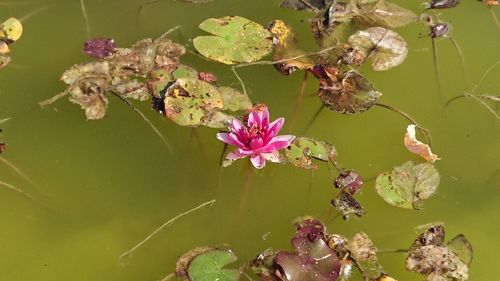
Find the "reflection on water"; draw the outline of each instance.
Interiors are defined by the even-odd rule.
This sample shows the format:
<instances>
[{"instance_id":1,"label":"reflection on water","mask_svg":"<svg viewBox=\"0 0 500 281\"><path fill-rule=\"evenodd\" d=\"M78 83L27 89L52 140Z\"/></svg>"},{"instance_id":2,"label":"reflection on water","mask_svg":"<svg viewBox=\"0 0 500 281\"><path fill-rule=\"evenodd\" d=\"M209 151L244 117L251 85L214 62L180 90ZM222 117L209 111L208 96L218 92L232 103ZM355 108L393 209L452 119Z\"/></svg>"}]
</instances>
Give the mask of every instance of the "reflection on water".
<instances>
[{"instance_id":1,"label":"reflection on water","mask_svg":"<svg viewBox=\"0 0 500 281\"><path fill-rule=\"evenodd\" d=\"M89 37L79 1L55 0L0 1L0 20L13 16L21 18L35 10L43 8L24 21L25 32L11 52L12 63L0 71L0 118L13 118L2 125L2 138L9 144L2 156L12 162L32 180L33 185L2 164L0 179L22 189L48 206L50 210L5 189L0 190L0 217L3 225L0 231L0 280L154 280L173 271L176 257L195 246L228 243L243 261L268 248L290 249L288 238L293 234L292 218L305 214L320 216L328 213L329 203L334 194L328 169L324 166L311 173L280 165L271 165L255 173L249 189L245 191L247 163L241 160L221 172L218 165L222 145L215 137L217 130L202 128L196 130L200 141L190 141L191 130L161 119L147 102L133 102L171 143L175 152L173 157L144 121L125 104L113 99L104 120L87 122L79 107L62 100L51 107L40 109L38 102L61 92L65 85L58 80L62 72L73 64L90 60L82 53L82 44ZM435 221L445 222L449 238L463 232L474 245L475 251L470 280L486 280L495 277L496 253L500 245L494 234L498 231L500 178L498 171L500 128L497 120L474 100L460 99L443 110L434 75L430 40L419 35L428 31L422 25L416 24L397 30L409 43L409 56L404 64L386 72L375 72L366 66L360 70L383 95L381 101L404 110L431 131L434 151L443 159L435 164L442 177L438 194L426 202L422 211L412 211L392 207L379 198L374 189L374 181L368 181L359 197L367 213L362 219L333 220L328 229L350 236L359 231L367 232L380 249L400 248L412 242L415 236L414 226ZM171 38L193 50L189 38L202 34L196 25L209 17L238 15L252 19L264 25L278 17L294 27L300 48L314 50L315 44L307 22L311 14L280 9L278 0L221 0L199 5L167 0L143 8L139 18L136 13L142 1L86 0L90 36L113 37L119 46L128 46L141 38L158 36L174 26L181 26L181 34L172 34ZM402 141L408 123L404 118L381 108L374 108L364 114L349 116L323 110L307 135L335 143L342 166L356 169L366 180L416 157L407 152ZM440 19L453 24L452 34L463 50L468 83L462 77L460 60L452 43L445 39L436 40L444 100L471 90L489 66L499 60L500 34L486 7L476 1L464 1L457 8L444 12ZM298 72L287 78L268 66L253 66L239 70L253 101L266 103L271 109L272 119L282 115L289 121L304 76ZM300 134L321 104L314 94L318 85L310 78L294 130L285 122L285 133ZM117 258L165 222L179 214L213 198L217 199L216 204L185 217L155 236L119 264ZM227 66L206 61L188 53L182 62L218 76L220 84L238 87L238 82ZM421 280L419 276L407 273L404 268L404 254L380 254L381 265L399 280ZM499 94L498 69L493 71L476 90L477 94ZM416 12L424 10L419 2L394 1ZM241 208L242 194L246 194L245 207Z\"/></svg>"}]
</instances>

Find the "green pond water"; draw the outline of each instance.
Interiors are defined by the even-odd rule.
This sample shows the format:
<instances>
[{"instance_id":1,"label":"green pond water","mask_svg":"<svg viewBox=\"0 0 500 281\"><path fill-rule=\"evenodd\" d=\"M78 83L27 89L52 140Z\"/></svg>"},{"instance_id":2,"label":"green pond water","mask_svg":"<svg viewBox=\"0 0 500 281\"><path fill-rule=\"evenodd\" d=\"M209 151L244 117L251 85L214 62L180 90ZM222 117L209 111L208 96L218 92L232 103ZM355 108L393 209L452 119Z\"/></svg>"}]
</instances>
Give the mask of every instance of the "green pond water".
<instances>
[{"instance_id":1,"label":"green pond water","mask_svg":"<svg viewBox=\"0 0 500 281\"><path fill-rule=\"evenodd\" d=\"M268 248L291 250L289 239L294 233L292 218L306 214L323 218L335 193L325 164L312 174L287 165L271 165L255 173L249 190L245 190L247 161L242 160L223 170L220 179L218 161L223 145L214 137L218 130L205 128L196 129L200 141L193 140L191 129L176 126L150 109L149 102L134 102L153 122L174 147L174 155L170 154L159 139L143 121L121 101L111 96L106 119L88 122L79 107L63 99L43 110L37 103L60 92L66 87L58 80L63 71L73 64L90 60L80 51L87 35L79 0L34 1L24 0L0 0L0 21L12 16L20 18L36 9L43 9L25 21L23 37L12 46L12 63L0 71L0 118L12 117L9 122L2 124L2 138L9 145L2 155L32 179L32 185L2 163L0 180L13 184L31 194L49 207L50 211L6 189L0 189L0 281L51 280L157 280L174 270L177 257L195 246L228 243L243 262ZM500 126L493 116L473 100L459 100L443 111L434 76L430 39L418 35L427 32L420 23L397 30L409 43L409 55L404 64L387 72L375 72L365 66L359 70L384 94L379 101L403 109L431 131L434 151L443 159L435 164L441 175L438 193L424 204L424 209L419 211L401 209L388 205L375 193L373 180L367 182L358 198L366 210L366 216L345 221L338 219L328 224L329 231L350 236L359 231L367 232L379 249L407 248L416 236L415 226L435 221L445 222L448 238L464 233L474 246L474 257L469 281L495 280L499 277L500 229ZM176 25L182 26L182 38L175 32L171 39L189 45L189 39L204 33L196 26L206 18L240 14L264 25L275 19L282 19L296 30L300 46L307 50L317 50L307 21L313 14L282 9L278 0L221 0L199 5L167 0L144 8L139 21L135 13L143 0L85 0L92 37L111 36L124 48L143 38L156 37ZM368 180L409 160L420 161L419 157L407 152L402 140L408 121L385 109L373 107L369 112L351 117L324 110L308 132L308 136L333 142L338 151L339 164L356 170ZM477 1L465 0L457 8L442 11L441 19L452 23L454 37L462 47L465 58L468 81L463 80L457 54L448 39L437 41L444 95L447 99L470 89L488 67L500 59L500 32L495 26L487 7ZM283 76L269 66L253 66L240 71L253 101L267 103L273 119L282 116L290 120L303 75L299 72L289 77ZM318 84L310 78L295 130L285 124L284 132L299 135L321 104L315 94ZM215 204L183 218L148 241L131 256L118 263L118 257L138 243L164 222L180 213L212 199L217 199ZM181 62L218 75L220 85L239 86L229 67L187 54ZM386 271L399 280L423 280L421 276L405 271L404 254L386 253L378 256ZM500 89L500 69L493 71L478 89L478 93L498 94ZM398 4L419 13L423 10L422 1L393 0Z\"/></svg>"}]
</instances>

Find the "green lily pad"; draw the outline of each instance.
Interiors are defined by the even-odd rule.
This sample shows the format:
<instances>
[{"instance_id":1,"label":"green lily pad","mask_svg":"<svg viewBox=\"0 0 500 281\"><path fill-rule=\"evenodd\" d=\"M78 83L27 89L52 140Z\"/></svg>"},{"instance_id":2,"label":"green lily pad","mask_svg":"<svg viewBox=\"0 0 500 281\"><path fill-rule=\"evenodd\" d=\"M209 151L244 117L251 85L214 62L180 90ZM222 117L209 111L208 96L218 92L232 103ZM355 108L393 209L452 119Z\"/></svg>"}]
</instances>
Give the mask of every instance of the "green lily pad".
<instances>
[{"instance_id":1,"label":"green lily pad","mask_svg":"<svg viewBox=\"0 0 500 281\"><path fill-rule=\"evenodd\" d=\"M317 169L318 165L313 162L313 159L335 163L337 154L336 150L333 145L323 141L319 141L311 138L299 137L295 139L285 151L285 156L290 163L295 166L299 168L306 169Z\"/></svg>"},{"instance_id":2,"label":"green lily pad","mask_svg":"<svg viewBox=\"0 0 500 281\"><path fill-rule=\"evenodd\" d=\"M178 67L172 74L174 79L185 78L198 78L198 71L192 67L185 65L180 64Z\"/></svg>"},{"instance_id":3,"label":"green lily pad","mask_svg":"<svg viewBox=\"0 0 500 281\"><path fill-rule=\"evenodd\" d=\"M166 116L179 125L184 126L199 126L204 124L210 112L214 110L222 109L224 103L222 96L217 88L211 84L197 79L189 78L182 78L175 81L167 90L164 101L165 105L165 112Z\"/></svg>"},{"instance_id":4,"label":"green lily pad","mask_svg":"<svg viewBox=\"0 0 500 281\"><path fill-rule=\"evenodd\" d=\"M234 262L238 259L232 251L228 250L216 249L197 256L190 263L188 269L188 274L191 281L212 281L216 280L223 281L235 281L239 280L240 273L239 270L233 269L224 269L225 266Z\"/></svg>"},{"instance_id":5,"label":"green lily pad","mask_svg":"<svg viewBox=\"0 0 500 281\"><path fill-rule=\"evenodd\" d=\"M352 70L345 73L341 81L333 81L321 84L319 92L319 97L323 104L333 111L344 114L354 114L363 112L369 110L377 101L382 94L374 89L371 83L365 78L355 71Z\"/></svg>"},{"instance_id":6,"label":"green lily pad","mask_svg":"<svg viewBox=\"0 0 500 281\"><path fill-rule=\"evenodd\" d=\"M388 203L394 206L411 209L419 209L424 201L433 195L436 191L439 184L440 178L439 174L432 164L428 163L424 163L415 165L410 161L402 165L393 169L393 171L383 173L378 176L376 180L376 189L378 194Z\"/></svg>"},{"instance_id":7,"label":"green lily pad","mask_svg":"<svg viewBox=\"0 0 500 281\"><path fill-rule=\"evenodd\" d=\"M372 59L372 68L376 71L382 71L387 70L403 63L407 56L408 52L408 48L405 40L397 33L391 30L381 27L373 27L365 30L361 30L350 36L348 40L353 49L359 53L363 60L369 57Z\"/></svg>"},{"instance_id":8,"label":"green lily pad","mask_svg":"<svg viewBox=\"0 0 500 281\"><path fill-rule=\"evenodd\" d=\"M473 258L473 249L471 244L463 234L459 234L448 242L447 247L459 257L461 261L467 265L469 267L471 263Z\"/></svg>"},{"instance_id":9,"label":"green lily pad","mask_svg":"<svg viewBox=\"0 0 500 281\"><path fill-rule=\"evenodd\" d=\"M271 33L259 24L245 18L237 16L228 16L217 19L211 18L206 20L199 25L199 28L209 33L213 34L213 36L199 36L193 39L193 44L196 50L204 56L212 60L227 64L232 64L256 61L269 54L272 50L272 46Z\"/></svg>"},{"instance_id":10,"label":"green lily pad","mask_svg":"<svg viewBox=\"0 0 500 281\"><path fill-rule=\"evenodd\" d=\"M251 101L249 97L245 94L233 88L229 87L220 87L219 90L222 96L224 101L224 105L223 110L227 110L235 112L238 111L251 110L253 106Z\"/></svg>"},{"instance_id":11,"label":"green lily pad","mask_svg":"<svg viewBox=\"0 0 500 281\"><path fill-rule=\"evenodd\" d=\"M0 37L9 41L11 41L7 43L11 43L17 41L21 36L23 32L23 27L21 21L15 18L12 17L0 24Z\"/></svg>"},{"instance_id":12,"label":"green lily pad","mask_svg":"<svg viewBox=\"0 0 500 281\"><path fill-rule=\"evenodd\" d=\"M418 20L418 16L410 10L403 8L395 4L388 2L384 0L378 0L372 5L368 3L361 7L360 14L355 17L355 20L363 24L370 26L378 26L388 28L396 28L400 27L405 26Z\"/></svg>"}]
</instances>

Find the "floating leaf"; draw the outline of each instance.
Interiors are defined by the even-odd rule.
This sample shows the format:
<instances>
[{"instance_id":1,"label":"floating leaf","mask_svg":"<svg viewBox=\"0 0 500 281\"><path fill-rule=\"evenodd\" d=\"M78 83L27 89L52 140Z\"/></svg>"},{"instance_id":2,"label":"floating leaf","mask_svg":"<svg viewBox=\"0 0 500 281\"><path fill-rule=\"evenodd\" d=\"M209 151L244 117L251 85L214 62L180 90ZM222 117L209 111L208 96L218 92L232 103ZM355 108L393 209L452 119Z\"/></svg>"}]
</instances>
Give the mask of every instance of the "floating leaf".
<instances>
[{"instance_id":1,"label":"floating leaf","mask_svg":"<svg viewBox=\"0 0 500 281\"><path fill-rule=\"evenodd\" d=\"M404 39L397 33L391 30L386 29L382 27L372 27L365 30L361 30L350 36L348 40L353 49L361 55L365 59L370 56L372 60L372 68L376 71L382 71L387 70L403 63L408 53L408 48Z\"/></svg>"},{"instance_id":2,"label":"floating leaf","mask_svg":"<svg viewBox=\"0 0 500 281\"><path fill-rule=\"evenodd\" d=\"M411 11L407 9L401 7L395 4L388 2L384 0L379 0L373 5L364 5L361 9L360 14L355 17L355 20L369 26L391 28L396 28L404 26L417 21L418 19L417 15Z\"/></svg>"},{"instance_id":3,"label":"floating leaf","mask_svg":"<svg viewBox=\"0 0 500 281\"><path fill-rule=\"evenodd\" d=\"M6 56L0 55L0 69L6 66L11 60L12 59L8 56Z\"/></svg>"},{"instance_id":4,"label":"floating leaf","mask_svg":"<svg viewBox=\"0 0 500 281\"><path fill-rule=\"evenodd\" d=\"M322 161L335 163L337 154L336 150L333 145L323 141L319 141L311 138L299 137L295 139L285 151L285 155L288 161L293 165L300 168L305 169L317 169L317 164L313 163L313 159L321 160Z\"/></svg>"},{"instance_id":5,"label":"floating leaf","mask_svg":"<svg viewBox=\"0 0 500 281\"><path fill-rule=\"evenodd\" d=\"M425 280L448 280L448 278L454 280L468 280L468 271L469 269L467 265L463 263L457 255L445 246L429 245L410 250L406 260L406 267L409 271L413 271L429 277Z\"/></svg>"},{"instance_id":6,"label":"floating leaf","mask_svg":"<svg viewBox=\"0 0 500 281\"><path fill-rule=\"evenodd\" d=\"M204 56L210 59L227 64L232 64L256 61L269 54L272 50L271 33L262 26L252 21L242 17L234 16L227 16L219 19L211 18L206 20L200 24L199 28L215 36L199 36L193 39L193 44L196 50Z\"/></svg>"},{"instance_id":7,"label":"floating leaf","mask_svg":"<svg viewBox=\"0 0 500 281\"><path fill-rule=\"evenodd\" d=\"M369 81L355 71L353 70L347 72L341 77L341 81L325 80L320 80L320 84L319 97L324 104L330 109L336 112L344 114L354 114L363 112L369 110L376 102L381 95L381 93L375 90Z\"/></svg>"},{"instance_id":8,"label":"floating leaf","mask_svg":"<svg viewBox=\"0 0 500 281\"><path fill-rule=\"evenodd\" d=\"M172 74L174 79L185 78L198 78L198 71L192 67L185 65L182 64L177 67L177 68Z\"/></svg>"},{"instance_id":9,"label":"floating leaf","mask_svg":"<svg viewBox=\"0 0 500 281\"><path fill-rule=\"evenodd\" d=\"M467 265L468 267L472 263L473 255L473 249L471 244L463 234L459 234L448 242L447 247L459 257L461 261Z\"/></svg>"},{"instance_id":10,"label":"floating leaf","mask_svg":"<svg viewBox=\"0 0 500 281\"><path fill-rule=\"evenodd\" d=\"M460 0L431 0L429 7L431 9L443 9L456 7L459 4Z\"/></svg>"},{"instance_id":11,"label":"floating leaf","mask_svg":"<svg viewBox=\"0 0 500 281\"><path fill-rule=\"evenodd\" d=\"M240 273L239 270L233 269L224 269L226 265L236 262L237 258L233 252L224 246L218 247L206 247L198 247L191 250L179 258L176 268L176 276L187 281L211 281L215 280L226 281L234 281L239 280Z\"/></svg>"},{"instance_id":12,"label":"floating leaf","mask_svg":"<svg viewBox=\"0 0 500 281\"><path fill-rule=\"evenodd\" d=\"M209 112L208 112L204 121L203 125L212 128L224 129L228 127L232 119L234 119L234 116L229 115L219 111L214 110ZM232 160L224 159L223 167L226 167L232 164Z\"/></svg>"},{"instance_id":13,"label":"floating leaf","mask_svg":"<svg viewBox=\"0 0 500 281\"><path fill-rule=\"evenodd\" d=\"M10 52L10 48L9 48L8 44L3 41L0 40L0 55L2 54L6 54Z\"/></svg>"},{"instance_id":14,"label":"floating leaf","mask_svg":"<svg viewBox=\"0 0 500 281\"><path fill-rule=\"evenodd\" d=\"M86 41L84 44L84 53L92 57L102 59L108 57L112 55L116 52L116 46L117 48L115 41L111 38L97 38Z\"/></svg>"},{"instance_id":15,"label":"floating leaf","mask_svg":"<svg viewBox=\"0 0 500 281\"><path fill-rule=\"evenodd\" d=\"M202 126L207 119L208 114L215 109L221 109L223 106L223 98L217 88L209 83L197 79L187 78L179 79L167 89L166 95L164 100L166 116L179 125L184 126Z\"/></svg>"},{"instance_id":16,"label":"floating leaf","mask_svg":"<svg viewBox=\"0 0 500 281\"><path fill-rule=\"evenodd\" d=\"M376 252L377 250L373 243L365 232L358 233L349 241L348 246L350 253L355 260L365 280L372 280L377 278L382 275L382 268L379 264L377 260Z\"/></svg>"},{"instance_id":17,"label":"floating leaf","mask_svg":"<svg viewBox=\"0 0 500 281\"><path fill-rule=\"evenodd\" d=\"M432 163L440 159L437 155L432 153L430 146L416 139L416 133L415 129L416 125L412 124L407 127L407 131L404 138L404 144L407 149L411 152L419 155L426 160Z\"/></svg>"},{"instance_id":18,"label":"floating leaf","mask_svg":"<svg viewBox=\"0 0 500 281\"><path fill-rule=\"evenodd\" d=\"M11 17L5 21L1 24L0 25L0 39L8 44L12 43L18 40L21 36L23 32L23 27L21 21L15 18Z\"/></svg>"},{"instance_id":19,"label":"floating leaf","mask_svg":"<svg viewBox=\"0 0 500 281\"><path fill-rule=\"evenodd\" d=\"M132 80L125 79L123 80L117 77L112 81L112 91L117 94L125 98L129 98L141 101L144 101L148 99L150 95L147 88L146 84L145 84L134 79Z\"/></svg>"},{"instance_id":20,"label":"floating leaf","mask_svg":"<svg viewBox=\"0 0 500 281\"><path fill-rule=\"evenodd\" d=\"M319 10L324 9L334 1L331 0L283 0L283 1L280 6L284 8L288 8L300 11L302 10L311 11L315 11Z\"/></svg>"},{"instance_id":21,"label":"floating leaf","mask_svg":"<svg viewBox=\"0 0 500 281\"><path fill-rule=\"evenodd\" d=\"M351 195L353 195L358 191L361 189L363 182L362 178L357 172L349 170L345 170L341 172L340 172L339 176L334 180L334 186L337 188L342 189L347 188L347 189Z\"/></svg>"},{"instance_id":22,"label":"floating leaf","mask_svg":"<svg viewBox=\"0 0 500 281\"><path fill-rule=\"evenodd\" d=\"M235 112L240 111L251 110L253 106L251 101L249 97L245 94L233 88L229 87L220 87L219 90L221 94L224 101L224 105L223 110L227 110Z\"/></svg>"},{"instance_id":23,"label":"floating leaf","mask_svg":"<svg viewBox=\"0 0 500 281\"><path fill-rule=\"evenodd\" d=\"M412 245L411 248L416 248L424 246L432 245L439 246L443 244L444 243L445 235L445 231L444 226L440 224L435 224L437 225L432 225L428 227L425 231L418 236Z\"/></svg>"},{"instance_id":24,"label":"floating leaf","mask_svg":"<svg viewBox=\"0 0 500 281\"><path fill-rule=\"evenodd\" d=\"M354 214L359 217L361 217L362 216L364 212L362 207L360 203L349 193L344 191L342 191L339 197L331 201L331 204L338 210L340 214L342 214L344 220L348 220L350 215L350 214Z\"/></svg>"},{"instance_id":25,"label":"floating leaf","mask_svg":"<svg viewBox=\"0 0 500 281\"><path fill-rule=\"evenodd\" d=\"M393 171L380 174L379 175L376 180L376 189L378 194L388 203L394 206L405 208L410 208L419 209L424 201L430 197L436 192L440 179L438 172L431 163L424 163L415 165L413 162L409 161L398 167L395 167Z\"/></svg>"}]
</instances>

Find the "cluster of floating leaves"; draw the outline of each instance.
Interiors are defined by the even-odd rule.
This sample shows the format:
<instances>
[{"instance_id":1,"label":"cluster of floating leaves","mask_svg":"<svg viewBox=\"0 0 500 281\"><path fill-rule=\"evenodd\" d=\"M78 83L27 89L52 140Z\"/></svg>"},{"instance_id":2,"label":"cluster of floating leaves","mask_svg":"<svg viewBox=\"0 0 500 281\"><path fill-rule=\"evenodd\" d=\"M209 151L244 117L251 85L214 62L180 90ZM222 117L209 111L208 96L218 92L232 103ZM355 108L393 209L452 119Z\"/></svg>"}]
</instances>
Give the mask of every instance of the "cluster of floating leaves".
<instances>
[{"instance_id":1,"label":"cluster of floating leaves","mask_svg":"<svg viewBox=\"0 0 500 281\"><path fill-rule=\"evenodd\" d=\"M0 24L0 69L4 67L11 62L11 58L8 54L11 52L10 45L19 40L22 35L23 31L23 27L21 21L15 18L11 17Z\"/></svg>"},{"instance_id":2,"label":"cluster of floating leaves","mask_svg":"<svg viewBox=\"0 0 500 281\"><path fill-rule=\"evenodd\" d=\"M176 269L176 276L187 281L221 280L230 281L240 280L241 276L251 272L262 281L328 281L347 280L351 277L352 269L356 267L365 281L397 281L386 273L378 261L377 254L378 250L368 235L363 232L357 233L350 239L340 234L328 233L326 226L320 221L308 216L295 219L296 232L291 241L293 252L267 250L248 263L245 263L237 269L229 269L225 267L237 261L237 257L226 245L213 247L196 247L179 258ZM468 280L468 270L472 260L472 246L462 233L444 244L444 227L440 225L431 225L419 236L408 250L403 251L407 253L406 268L410 271L422 274L430 281L445 280Z\"/></svg>"}]
</instances>

